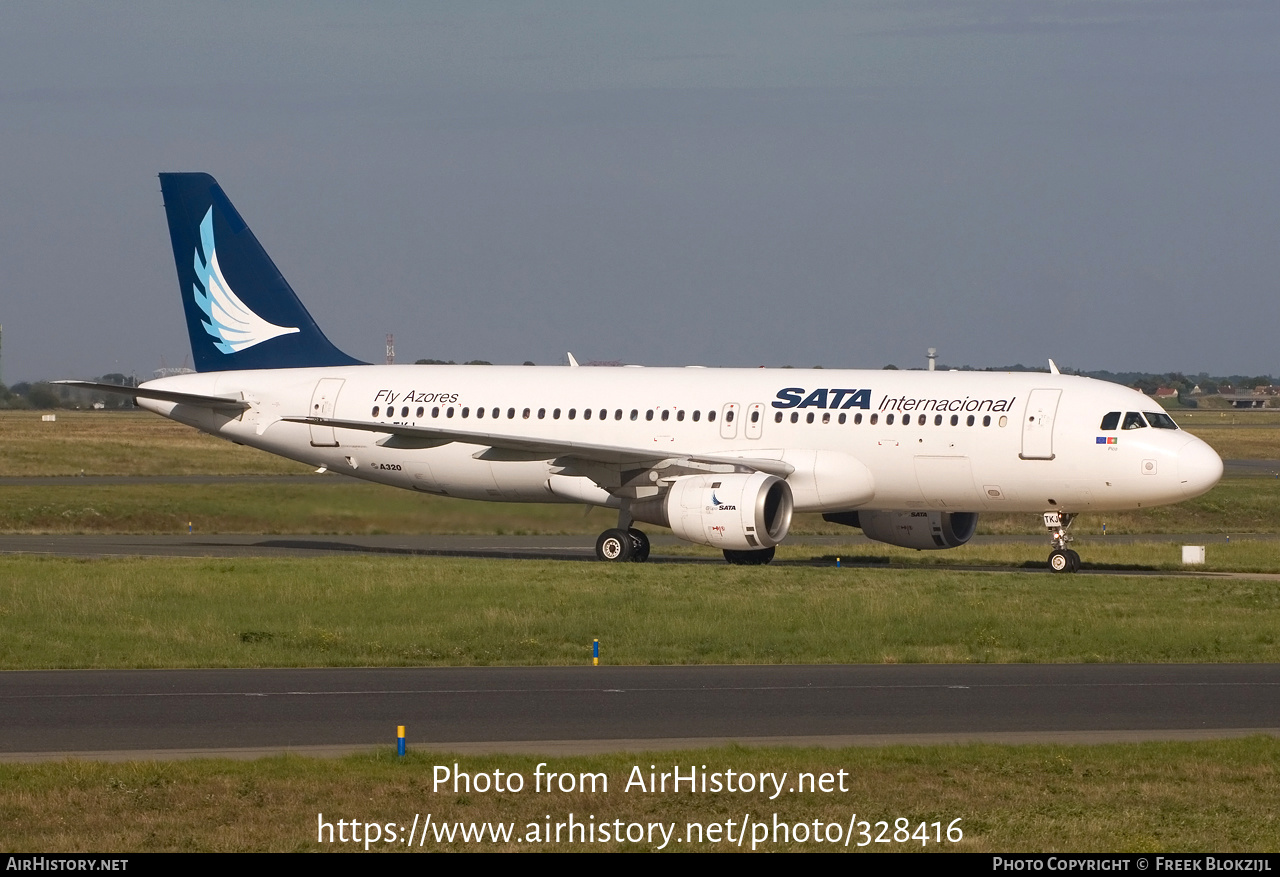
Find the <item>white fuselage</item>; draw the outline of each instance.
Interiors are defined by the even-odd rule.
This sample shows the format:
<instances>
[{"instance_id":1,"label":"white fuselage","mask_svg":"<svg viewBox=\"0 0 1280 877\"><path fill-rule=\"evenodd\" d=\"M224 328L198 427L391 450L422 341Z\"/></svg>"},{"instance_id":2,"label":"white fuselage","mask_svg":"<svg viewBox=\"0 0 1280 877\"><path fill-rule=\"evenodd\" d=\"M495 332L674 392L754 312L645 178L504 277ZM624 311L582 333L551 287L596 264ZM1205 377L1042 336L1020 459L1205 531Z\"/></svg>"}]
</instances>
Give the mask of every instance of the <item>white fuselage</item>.
<instances>
[{"instance_id":1,"label":"white fuselage","mask_svg":"<svg viewBox=\"0 0 1280 877\"><path fill-rule=\"evenodd\" d=\"M798 511L901 510L1064 512L1127 509L1177 502L1209 490L1221 477L1222 461L1204 442L1176 428L1101 429L1107 412L1160 412L1156 403L1137 392L1111 383L1052 373L911 372L904 371L395 365L200 373L159 379L144 386L188 393L240 397L252 407L240 414L140 398L138 405L214 435L357 478L444 495L494 501L573 502L617 506L617 496L550 455L504 453L491 449L481 436L492 434L636 449L638 459L702 454L782 461L795 469L787 476ZM451 441L436 447L386 446L387 434L282 421L281 417L307 417L475 431L476 442Z\"/></svg>"}]
</instances>

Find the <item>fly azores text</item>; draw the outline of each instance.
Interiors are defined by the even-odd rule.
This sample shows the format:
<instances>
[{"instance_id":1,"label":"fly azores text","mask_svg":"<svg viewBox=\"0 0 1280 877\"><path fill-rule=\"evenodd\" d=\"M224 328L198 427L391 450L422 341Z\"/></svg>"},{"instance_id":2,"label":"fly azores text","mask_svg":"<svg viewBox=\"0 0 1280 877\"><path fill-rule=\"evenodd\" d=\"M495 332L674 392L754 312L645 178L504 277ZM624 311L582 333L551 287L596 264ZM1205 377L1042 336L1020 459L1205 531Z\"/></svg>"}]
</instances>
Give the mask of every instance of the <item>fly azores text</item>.
<instances>
[{"instance_id":1,"label":"fly azores text","mask_svg":"<svg viewBox=\"0 0 1280 877\"><path fill-rule=\"evenodd\" d=\"M375 395L373 401L379 403L395 404L402 402L406 404L424 404L433 402L447 404L457 403L458 399L458 393L449 393L423 392L410 389L400 393L389 389L379 389Z\"/></svg>"}]
</instances>

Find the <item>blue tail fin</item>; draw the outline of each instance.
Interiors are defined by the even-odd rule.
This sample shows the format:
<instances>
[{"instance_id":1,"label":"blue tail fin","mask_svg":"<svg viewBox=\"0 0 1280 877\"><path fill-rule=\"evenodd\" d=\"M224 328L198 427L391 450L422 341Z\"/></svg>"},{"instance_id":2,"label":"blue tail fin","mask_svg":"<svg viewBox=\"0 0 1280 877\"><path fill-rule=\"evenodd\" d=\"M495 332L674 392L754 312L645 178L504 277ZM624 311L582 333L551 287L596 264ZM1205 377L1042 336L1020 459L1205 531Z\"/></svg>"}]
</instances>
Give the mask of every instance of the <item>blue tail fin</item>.
<instances>
[{"instance_id":1,"label":"blue tail fin","mask_svg":"<svg viewBox=\"0 0 1280 877\"><path fill-rule=\"evenodd\" d=\"M316 367L364 364L341 352L326 338L212 176L201 173L161 173L160 179L195 365L198 371Z\"/></svg>"}]
</instances>

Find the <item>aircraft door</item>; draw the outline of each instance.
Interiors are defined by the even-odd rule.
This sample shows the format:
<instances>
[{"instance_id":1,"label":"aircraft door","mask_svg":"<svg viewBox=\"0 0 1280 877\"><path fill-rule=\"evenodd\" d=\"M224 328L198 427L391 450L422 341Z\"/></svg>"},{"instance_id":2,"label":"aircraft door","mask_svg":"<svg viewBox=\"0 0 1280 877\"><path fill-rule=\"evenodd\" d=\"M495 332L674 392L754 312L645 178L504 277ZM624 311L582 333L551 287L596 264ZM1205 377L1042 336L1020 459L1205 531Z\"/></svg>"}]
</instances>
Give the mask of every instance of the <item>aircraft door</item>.
<instances>
[{"instance_id":1,"label":"aircraft door","mask_svg":"<svg viewBox=\"0 0 1280 877\"><path fill-rule=\"evenodd\" d=\"M344 383L344 379L332 378L324 378L318 382L312 396L309 417L333 418L338 395ZM335 430L331 427L310 425L311 443L312 447L337 447L339 443L336 438Z\"/></svg>"},{"instance_id":2,"label":"aircraft door","mask_svg":"<svg viewBox=\"0 0 1280 877\"><path fill-rule=\"evenodd\" d=\"M755 440L761 438L763 425L765 417L765 407L763 403L754 403L749 406L744 427L744 433L746 438Z\"/></svg>"},{"instance_id":3,"label":"aircraft door","mask_svg":"<svg viewBox=\"0 0 1280 877\"><path fill-rule=\"evenodd\" d=\"M1023 418L1022 443L1021 460L1052 460L1054 456L1052 441L1055 417L1062 389L1033 389L1030 394Z\"/></svg>"},{"instance_id":4,"label":"aircraft door","mask_svg":"<svg viewBox=\"0 0 1280 877\"><path fill-rule=\"evenodd\" d=\"M721 424L720 429L721 437L725 439L732 439L736 438L738 430L738 425L737 421L740 407L738 403L726 403L723 407L721 414Z\"/></svg>"}]
</instances>

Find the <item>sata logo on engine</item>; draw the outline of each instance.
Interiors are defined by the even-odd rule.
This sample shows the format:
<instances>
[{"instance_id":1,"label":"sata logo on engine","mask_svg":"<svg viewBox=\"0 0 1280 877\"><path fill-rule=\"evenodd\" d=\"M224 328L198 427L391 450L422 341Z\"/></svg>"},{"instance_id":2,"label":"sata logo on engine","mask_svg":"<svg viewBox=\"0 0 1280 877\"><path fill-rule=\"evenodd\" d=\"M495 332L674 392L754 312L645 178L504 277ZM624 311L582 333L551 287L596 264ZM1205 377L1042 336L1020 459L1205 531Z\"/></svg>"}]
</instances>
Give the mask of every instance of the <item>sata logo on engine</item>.
<instances>
[{"instance_id":1,"label":"sata logo on engine","mask_svg":"<svg viewBox=\"0 0 1280 877\"><path fill-rule=\"evenodd\" d=\"M707 506L705 510L709 512L714 511L736 511L736 505L730 504L722 504L713 492L711 500L711 504Z\"/></svg>"}]
</instances>

